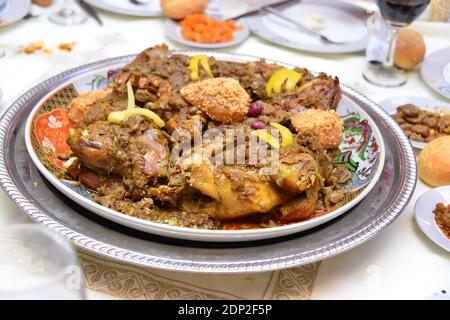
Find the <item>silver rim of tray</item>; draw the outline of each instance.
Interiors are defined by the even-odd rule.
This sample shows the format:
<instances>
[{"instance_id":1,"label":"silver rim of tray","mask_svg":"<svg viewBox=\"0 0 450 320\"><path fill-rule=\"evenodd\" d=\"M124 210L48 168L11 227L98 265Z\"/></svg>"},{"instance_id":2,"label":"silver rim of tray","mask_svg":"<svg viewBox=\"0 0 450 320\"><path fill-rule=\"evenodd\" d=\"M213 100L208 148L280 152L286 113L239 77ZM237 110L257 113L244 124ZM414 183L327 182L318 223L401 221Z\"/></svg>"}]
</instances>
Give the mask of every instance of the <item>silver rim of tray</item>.
<instances>
[{"instance_id":1,"label":"silver rim of tray","mask_svg":"<svg viewBox=\"0 0 450 320\"><path fill-rule=\"evenodd\" d=\"M43 94L53 86L92 69L104 67L109 65L129 62L135 55L126 56L99 61L74 68L50 78L29 90L13 103L5 112L0 121L0 184L6 194L20 210L25 213L35 221L57 232L73 242L76 246L97 254L111 258L139 265L177 271L210 272L230 273L235 272L256 272L288 268L325 259L346 251L360 244L373 237L397 218L411 198L416 184L416 164L414 152L408 139L392 118L375 103L363 95L348 86L341 84L342 92L351 98L358 99L374 110L394 132L404 152L405 164L405 179L401 191L389 208L379 217L370 224L356 232L334 243L317 248L317 249L287 256L247 262L200 262L157 257L151 255L125 250L119 247L110 245L75 231L60 223L37 208L16 186L9 172L5 157L5 141L8 128L15 114L29 100L36 95ZM213 53L223 59L261 59L258 57L245 55L224 53ZM203 51L175 51L182 54L211 53ZM282 62L267 60L267 61L290 67L294 66Z\"/></svg>"}]
</instances>

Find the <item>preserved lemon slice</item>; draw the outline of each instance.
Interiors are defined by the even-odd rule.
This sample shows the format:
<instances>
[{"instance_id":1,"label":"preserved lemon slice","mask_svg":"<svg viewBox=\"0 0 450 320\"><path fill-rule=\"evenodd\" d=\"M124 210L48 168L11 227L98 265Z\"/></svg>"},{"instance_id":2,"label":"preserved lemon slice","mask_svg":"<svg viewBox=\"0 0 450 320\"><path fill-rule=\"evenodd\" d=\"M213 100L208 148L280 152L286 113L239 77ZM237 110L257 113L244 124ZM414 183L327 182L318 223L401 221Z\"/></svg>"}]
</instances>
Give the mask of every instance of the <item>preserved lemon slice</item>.
<instances>
[{"instance_id":1,"label":"preserved lemon slice","mask_svg":"<svg viewBox=\"0 0 450 320\"><path fill-rule=\"evenodd\" d=\"M252 135L256 136L265 141L279 151L280 145L278 141L278 140L266 131L261 129L250 132Z\"/></svg>"},{"instance_id":2,"label":"preserved lemon slice","mask_svg":"<svg viewBox=\"0 0 450 320\"><path fill-rule=\"evenodd\" d=\"M158 127L164 127L165 125L164 121L155 113L153 111L143 108L138 108L134 108L120 111L111 112L108 116L108 120L109 122L120 123L126 121L130 116L134 115L138 115L142 116L148 120L150 120L154 122Z\"/></svg>"},{"instance_id":3,"label":"preserved lemon slice","mask_svg":"<svg viewBox=\"0 0 450 320\"><path fill-rule=\"evenodd\" d=\"M278 94L281 93L283 84L286 83L285 88L285 92L289 92L294 89L299 80L302 78L302 74L293 70L285 68L282 68L273 73L266 85L266 93L268 97L272 97L272 91Z\"/></svg>"},{"instance_id":4,"label":"preserved lemon slice","mask_svg":"<svg viewBox=\"0 0 450 320\"><path fill-rule=\"evenodd\" d=\"M132 85L130 81L128 81L127 84L127 92L128 100L127 109L130 109L135 108L135 100L134 93L132 87Z\"/></svg>"},{"instance_id":5,"label":"preserved lemon slice","mask_svg":"<svg viewBox=\"0 0 450 320\"><path fill-rule=\"evenodd\" d=\"M281 135L282 139L281 146L284 147L288 147L292 145L293 143L293 135L290 130L286 127L278 123L272 122L271 121L270 125L278 129Z\"/></svg>"},{"instance_id":6,"label":"preserved lemon slice","mask_svg":"<svg viewBox=\"0 0 450 320\"><path fill-rule=\"evenodd\" d=\"M200 64L209 78L213 78L213 76L212 72L208 63L208 57L205 55L195 55L190 59L189 66L191 73L191 80L195 81L199 79L199 71L198 67L200 62Z\"/></svg>"},{"instance_id":7,"label":"preserved lemon slice","mask_svg":"<svg viewBox=\"0 0 450 320\"><path fill-rule=\"evenodd\" d=\"M143 108L139 108L135 106L135 102L134 93L132 87L131 82L127 82L128 105L126 110L111 112L108 116L108 122L119 123L126 121L130 116L134 115L138 115L142 116L148 120L152 121L159 127L164 127L165 125L164 121L155 113L153 111Z\"/></svg>"}]
</instances>

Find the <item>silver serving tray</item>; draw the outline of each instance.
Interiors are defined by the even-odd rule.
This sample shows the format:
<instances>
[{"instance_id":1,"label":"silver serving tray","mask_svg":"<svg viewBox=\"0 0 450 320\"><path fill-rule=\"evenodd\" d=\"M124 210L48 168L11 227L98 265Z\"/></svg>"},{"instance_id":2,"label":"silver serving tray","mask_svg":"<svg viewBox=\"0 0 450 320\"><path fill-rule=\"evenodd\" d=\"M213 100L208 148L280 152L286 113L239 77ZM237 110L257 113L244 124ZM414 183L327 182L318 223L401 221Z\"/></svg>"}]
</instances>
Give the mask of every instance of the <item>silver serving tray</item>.
<instances>
[{"instance_id":1,"label":"silver serving tray","mask_svg":"<svg viewBox=\"0 0 450 320\"><path fill-rule=\"evenodd\" d=\"M393 120L376 104L349 87L342 85L343 94L355 101L375 120L383 135L386 151L386 159L384 169L379 182L363 201L351 210L333 221L304 232L275 239L240 243L206 243L172 239L140 232L106 220L76 204L61 194L43 178L33 164L27 152L24 141L24 120L38 101L62 82L82 73L113 64L126 63L132 60L134 55L100 61L76 68L55 76L34 87L23 95L8 109L0 120L0 185L16 206L34 220L61 234L73 242L76 246L97 254L111 258L144 266L180 271L229 273L234 272L258 272L292 267L328 258L348 250L368 240L378 234L394 220L398 217L411 198L416 184L416 165L414 152L406 136ZM229 61L243 56L227 54Z\"/></svg>"}]
</instances>

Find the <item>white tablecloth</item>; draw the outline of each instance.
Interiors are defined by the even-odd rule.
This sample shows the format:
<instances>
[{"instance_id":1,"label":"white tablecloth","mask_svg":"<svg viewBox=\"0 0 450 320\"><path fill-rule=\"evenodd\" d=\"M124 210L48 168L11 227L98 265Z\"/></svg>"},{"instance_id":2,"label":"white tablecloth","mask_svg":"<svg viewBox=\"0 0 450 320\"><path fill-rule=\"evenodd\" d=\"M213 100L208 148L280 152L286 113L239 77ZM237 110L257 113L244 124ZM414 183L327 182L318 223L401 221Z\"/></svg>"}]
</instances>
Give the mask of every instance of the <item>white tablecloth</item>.
<instances>
[{"instance_id":1,"label":"white tablecloth","mask_svg":"<svg viewBox=\"0 0 450 320\"><path fill-rule=\"evenodd\" d=\"M442 249L433 244L418 228L413 217L414 201L429 188L419 181L417 188L409 205L400 217L376 238L346 253L322 262L312 293L312 299L354 298L358 299L373 298L407 298L420 299L442 289L450 290L450 255ZM103 27L98 26L92 19L80 26L63 27L52 24L44 17L34 18L0 29L0 46L5 46L7 53L5 58L0 59L0 86L4 93L4 100L1 107L5 108L21 94L40 81L66 69L97 60L127 54L136 53L148 47L165 42L175 49L188 49L171 42L164 36L161 18L145 19L138 19L101 12L101 16L105 23ZM424 96L443 99L426 86L416 72L409 73L411 77L406 86L395 89L380 89L365 82L360 75L365 63L363 54L343 54L331 55L309 54L280 47L251 36L245 43L228 51L265 57L307 67L313 70L325 71L339 76L342 82L352 86L377 102L389 97L406 96ZM413 26L424 32L428 52L450 46L450 25L432 25L420 22ZM79 42L72 53L56 51L52 55L38 54L28 55L16 53L19 47L40 40L44 41L50 47L56 47L60 42ZM10 202L4 194L0 191L0 226L27 220ZM92 298L111 298L106 295L89 290L88 296ZM178 279L183 276L175 275Z\"/></svg>"}]
</instances>

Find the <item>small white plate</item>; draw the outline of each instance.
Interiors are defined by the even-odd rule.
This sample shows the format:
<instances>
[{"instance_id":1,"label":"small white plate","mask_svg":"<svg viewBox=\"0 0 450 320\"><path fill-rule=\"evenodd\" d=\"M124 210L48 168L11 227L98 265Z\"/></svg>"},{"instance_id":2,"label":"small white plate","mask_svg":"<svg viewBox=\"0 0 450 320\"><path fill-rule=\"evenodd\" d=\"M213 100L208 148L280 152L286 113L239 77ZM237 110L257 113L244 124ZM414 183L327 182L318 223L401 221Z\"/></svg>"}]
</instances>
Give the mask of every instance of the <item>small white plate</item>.
<instances>
[{"instance_id":1,"label":"small white plate","mask_svg":"<svg viewBox=\"0 0 450 320\"><path fill-rule=\"evenodd\" d=\"M421 196L417 201L415 205L415 219L421 230L435 243L450 253L450 240L445 236L437 225L435 221L433 212L437 203L444 203L445 205L450 204L450 186L443 186L428 191Z\"/></svg>"},{"instance_id":2,"label":"small white plate","mask_svg":"<svg viewBox=\"0 0 450 320\"><path fill-rule=\"evenodd\" d=\"M5 26L18 21L24 17L29 12L31 5L31 0L7 0L5 1L0 1L1 5L0 8L0 27Z\"/></svg>"},{"instance_id":3,"label":"small white plate","mask_svg":"<svg viewBox=\"0 0 450 320\"><path fill-rule=\"evenodd\" d=\"M335 39L345 40L349 42L339 44L327 43L321 40L319 36L312 35L302 31L294 25L270 13L265 14L263 13L246 19L252 32L266 40L284 46L305 51L321 53L344 53L361 51L366 48L369 33L366 27L366 21L367 17L365 11L359 7L349 3L333 0L305 0L300 3L278 8L279 11L294 19L301 20L309 19L313 16L321 16L323 19L323 29L319 31L325 35L330 34Z\"/></svg>"},{"instance_id":4,"label":"small white plate","mask_svg":"<svg viewBox=\"0 0 450 320\"><path fill-rule=\"evenodd\" d=\"M447 110L447 108L450 113L450 104L445 102L429 98L421 97L400 97L396 98L392 98L384 100L378 103L388 114L392 116L396 114L397 107L407 104L413 104L417 106L422 109L434 112L438 112L443 110ZM418 149L422 149L428 144L426 143L413 140L410 140L413 147Z\"/></svg>"},{"instance_id":5,"label":"small white plate","mask_svg":"<svg viewBox=\"0 0 450 320\"><path fill-rule=\"evenodd\" d=\"M423 79L431 88L445 97L450 99L450 47L434 52L427 56L421 68L421 75Z\"/></svg>"},{"instance_id":6,"label":"small white plate","mask_svg":"<svg viewBox=\"0 0 450 320\"><path fill-rule=\"evenodd\" d=\"M129 0L83 0L87 3L93 6L103 10L125 15L137 16L148 17L161 16L162 14L159 0L151 0L146 3L136 3Z\"/></svg>"},{"instance_id":7,"label":"small white plate","mask_svg":"<svg viewBox=\"0 0 450 320\"><path fill-rule=\"evenodd\" d=\"M172 40L181 44L193 47L208 49L214 49L235 46L241 43L247 39L250 33L250 32L246 24L241 20L236 21L236 24L242 28L234 32L234 36L233 40L224 42L210 44L197 42L185 39L181 34L181 28L178 23L169 19L164 22L164 29L166 36Z\"/></svg>"}]
</instances>

